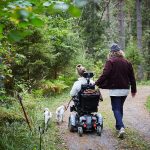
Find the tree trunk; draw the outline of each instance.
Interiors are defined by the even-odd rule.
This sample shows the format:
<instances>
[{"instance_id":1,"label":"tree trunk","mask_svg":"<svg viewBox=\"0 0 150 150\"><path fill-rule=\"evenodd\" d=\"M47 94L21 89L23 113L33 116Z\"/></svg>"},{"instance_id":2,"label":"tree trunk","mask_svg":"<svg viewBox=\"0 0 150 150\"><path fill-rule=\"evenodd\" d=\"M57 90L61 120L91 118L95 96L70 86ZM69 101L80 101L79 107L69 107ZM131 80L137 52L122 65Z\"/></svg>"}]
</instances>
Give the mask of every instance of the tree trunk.
<instances>
[{"instance_id":1,"label":"tree trunk","mask_svg":"<svg viewBox=\"0 0 150 150\"><path fill-rule=\"evenodd\" d=\"M149 62L150 58L150 32L149 34L145 40L144 47L145 45L144 54L146 50L146 55L147 53L145 60L146 58L147 67L148 65L146 72L147 70L147 78L145 79L150 80L150 60ZM148 33L150 26L150 17L149 17L145 19L143 23L143 26L141 26L148 32L145 33ZM146 16L150 16L147 14L150 14L150 8L149 10L150 6L150 0L145 0L145 5L143 6L147 13L146 12ZM144 26L145 24L145 27L143 27Z\"/></svg>"},{"instance_id":2,"label":"tree trunk","mask_svg":"<svg viewBox=\"0 0 150 150\"><path fill-rule=\"evenodd\" d=\"M137 45L140 51L142 51L142 22L141 9L141 0L136 0L136 7L137 21Z\"/></svg>"},{"instance_id":3,"label":"tree trunk","mask_svg":"<svg viewBox=\"0 0 150 150\"><path fill-rule=\"evenodd\" d=\"M113 41L112 33L113 33L112 29L110 27L110 0L109 1L107 0L105 1L106 5L105 3L106 7L106 19L108 27L107 28L107 32L109 33L106 33L110 36L107 37L108 41Z\"/></svg>"},{"instance_id":4,"label":"tree trunk","mask_svg":"<svg viewBox=\"0 0 150 150\"><path fill-rule=\"evenodd\" d=\"M128 32L130 37L131 37L132 29L132 22L130 10L128 10L128 20L127 18L128 22Z\"/></svg>"},{"instance_id":5,"label":"tree trunk","mask_svg":"<svg viewBox=\"0 0 150 150\"><path fill-rule=\"evenodd\" d=\"M143 54L142 49L142 23L141 8L141 0L136 0L136 8L137 22L137 45L140 53ZM144 77L142 64L141 63L138 67L138 79L140 80L144 79L142 78Z\"/></svg>"},{"instance_id":6,"label":"tree trunk","mask_svg":"<svg viewBox=\"0 0 150 150\"><path fill-rule=\"evenodd\" d=\"M109 25L110 21L110 14L109 11L110 13L109 7L109 3L111 2L106 0L105 4L106 2L106 19Z\"/></svg>"},{"instance_id":7,"label":"tree trunk","mask_svg":"<svg viewBox=\"0 0 150 150\"><path fill-rule=\"evenodd\" d=\"M124 51L125 47L125 35L124 20L124 0L118 0L118 16L119 30L118 28L119 32L119 44Z\"/></svg>"}]
</instances>

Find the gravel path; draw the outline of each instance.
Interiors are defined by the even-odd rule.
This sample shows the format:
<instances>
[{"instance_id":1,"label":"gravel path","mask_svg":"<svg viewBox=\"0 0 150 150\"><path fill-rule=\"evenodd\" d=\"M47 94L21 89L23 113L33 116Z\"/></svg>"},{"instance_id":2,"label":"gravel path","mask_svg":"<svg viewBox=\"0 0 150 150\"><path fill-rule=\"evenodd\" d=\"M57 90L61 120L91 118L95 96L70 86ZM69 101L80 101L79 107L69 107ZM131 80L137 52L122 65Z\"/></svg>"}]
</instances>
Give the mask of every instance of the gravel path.
<instances>
[{"instance_id":1,"label":"gravel path","mask_svg":"<svg viewBox=\"0 0 150 150\"><path fill-rule=\"evenodd\" d=\"M84 132L83 137L79 137L79 136L76 132L74 133L70 133L68 129L68 118L70 114L69 109L65 114L64 122L60 125L59 124L60 130L60 132L69 150L116 150L120 150L118 146L119 145L119 141L114 135L110 129L104 126L104 129L102 134L101 137L96 135L96 133L85 133ZM148 87L139 87L138 89L138 93L134 99L129 95L125 103L124 112L126 127L134 128L142 137L145 140L149 143L150 141L150 113L145 109L144 104L148 95L150 95L150 87L146 86ZM100 107L102 107L101 111L105 112L107 115L107 110L112 115L110 103L108 94L108 90L101 90L103 97L105 100L105 106L103 106L103 103L100 103ZM104 118L104 122L105 124L105 120Z\"/></svg>"}]
</instances>

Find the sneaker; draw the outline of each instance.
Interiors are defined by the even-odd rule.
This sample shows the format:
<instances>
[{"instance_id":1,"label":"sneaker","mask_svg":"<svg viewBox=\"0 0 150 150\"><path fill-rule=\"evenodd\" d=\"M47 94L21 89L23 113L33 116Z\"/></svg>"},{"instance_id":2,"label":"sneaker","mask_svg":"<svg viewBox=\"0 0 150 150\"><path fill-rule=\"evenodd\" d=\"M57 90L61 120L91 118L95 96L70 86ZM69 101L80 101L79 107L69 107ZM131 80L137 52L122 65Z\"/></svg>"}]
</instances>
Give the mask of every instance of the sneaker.
<instances>
[{"instance_id":1,"label":"sneaker","mask_svg":"<svg viewBox=\"0 0 150 150\"><path fill-rule=\"evenodd\" d=\"M123 138L125 133L125 129L123 127L119 130L118 137L119 138Z\"/></svg>"}]
</instances>

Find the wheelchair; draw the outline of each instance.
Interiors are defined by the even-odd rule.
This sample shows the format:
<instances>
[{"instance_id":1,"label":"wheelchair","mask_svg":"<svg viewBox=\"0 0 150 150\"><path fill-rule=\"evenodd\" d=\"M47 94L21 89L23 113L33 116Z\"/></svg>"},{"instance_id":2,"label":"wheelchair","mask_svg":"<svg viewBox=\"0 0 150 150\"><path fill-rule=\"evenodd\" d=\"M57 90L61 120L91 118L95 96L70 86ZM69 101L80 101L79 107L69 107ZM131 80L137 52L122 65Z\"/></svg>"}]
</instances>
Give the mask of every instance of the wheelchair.
<instances>
[{"instance_id":1,"label":"wheelchair","mask_svg":"<svg viewBox=\"0 0 150 150\"><path fill-rule=\"evenodd\" d=\"M96 131L97 133L100 137L103 129L103 118L101 114L99 113L98 112L99 101L101 100L102 102L102 97L100 91L95 89L95 85L90 84L90 77L91 79L94 75L94 74L90 72L85 72L87 73L84 73L83 77L87 79L87 84L81 85L81 89L79 93L78 92L78 96L74 97L73 98L74 106L73 104L70 108L70 112L75 112L70 114L68 122L68 127L71 133L72 132L77 131L80 137L81 136L82 136L84 132L89 131Z\"/></svg>"}]
</instances>

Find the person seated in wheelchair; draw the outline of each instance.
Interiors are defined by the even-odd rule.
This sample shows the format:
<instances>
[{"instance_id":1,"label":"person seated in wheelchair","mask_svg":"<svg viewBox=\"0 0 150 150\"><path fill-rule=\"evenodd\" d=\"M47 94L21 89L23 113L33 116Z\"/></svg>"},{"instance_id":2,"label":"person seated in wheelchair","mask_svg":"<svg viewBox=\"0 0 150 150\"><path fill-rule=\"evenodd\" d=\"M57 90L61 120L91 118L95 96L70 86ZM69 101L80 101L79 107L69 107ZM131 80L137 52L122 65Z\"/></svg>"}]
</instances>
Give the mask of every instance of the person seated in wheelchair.
<instances>
[{"instance_id":1,"label":"person seated in wheelchair","mask_svg":"<svg viewBox=\"0 0 150 150\"><path fill-rule=\"evenodd\" d=\"M94 81L90 78L92 77L87 77L86 73L87 73L86 69L80 64L76 66L76 69L77 73L79 76L78 80L74 82L76 83L73 84L72 90L71 88L70 94L74 102L75 106L79 108L80 106L79 98L81 97L81 94L85 88L85 91L88 87L92 89L93 88L95 88Z\"/></svg>"},{"instance_id":2,"label":"person seated in wheelchair","mask_svg":"<svg viewBox=\"0 0 150 150\"><path fill-rule=\"evenodd\" d=\"M94 92L95 90L95 83L91 78L95 75L91 72L87 72L85 68L86 67L84 67L80 64L76 66L76 69L79 76L80 76L77 81L74 82L76 83L74 83L70 92L70 96L74 99L78 98L79 94L83 93L85 94L89 94ZM102 101L102 97L100 97L101 102Z\"/></svg>"},{"instance_id":3,"label":"person seated in wheelchair","mask_svg":"<svg viewBox=\"0 0 150 150\"><path fill-rule=\"evenodd\" d=\"M98 112L98 106L101 95L96 89L95 91L95 85L93 80L91 79L94 75L93 73L89 72L86 71L85 67L84 67L80 64L81 65L77 65L76 70L77 68L77 72L80 77L73 85L72 90L71 88L70 95L72 96L74 103L70 110L71 112L73 111L77 112L76 115L71 114L70 119L71 117L70 121L72 126L80 126L85 119L85 124L87 123L86 127L88 127L85 129L90 129L94 128L92 126L93 122L92 118L97 118L95 129L97 129L97 125L98 126L103 124L103 119L101 114L100 113L92 114L93 113ZM78 119L76 120L79 120L79 124L76 124L75 121L76 116Z\"/></svg>"}]
</instances>

